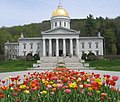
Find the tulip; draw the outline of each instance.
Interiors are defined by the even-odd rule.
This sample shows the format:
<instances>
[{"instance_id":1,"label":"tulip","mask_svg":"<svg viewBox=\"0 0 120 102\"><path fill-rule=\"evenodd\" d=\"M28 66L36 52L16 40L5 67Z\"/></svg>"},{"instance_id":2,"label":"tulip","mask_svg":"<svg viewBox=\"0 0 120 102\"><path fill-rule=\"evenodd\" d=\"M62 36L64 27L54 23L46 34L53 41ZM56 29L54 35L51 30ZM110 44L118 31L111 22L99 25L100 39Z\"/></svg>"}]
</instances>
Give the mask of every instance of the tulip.
<instances>
[{"instance_id":1,"label":"tulip","mask_svg":"<svg viewBox=\"0 0 120 102\"><path fill-rule=\"evenodd\" d=\"M92 92L89 92L88 95L91 96L93 95Z\"/></svg>"},{"instance_id":2,"label":"tulip","mask_svg":"<svg viewBox=\"0 0 120 102\"><path fill-rule=\"evenodd\" d=\"M71 91L70 89L65 89L64 92L68 94L72 92Z\"/></svg>"},{"instance_id":3,"label":"tulip","mask_svg":"<svg viewBox=\"0 0 120 102\"><path fill-rule=\"evenodd\" d=\"M24 92L25 94L29 94L31 92L29 90L25 90Z\"/></svg>"},{"instance_id":4,"label":"tulip","mask_svg":"<svg viewBox=\"0 0 120 102\"><path fill-rule=\"evenodd\" d=\"M83 88L83 85L79 85L80 88Z\"/></svg>"},{"instance_id":5,"label":"tulip","mask_svg":"<svg viewBox=\"0 0 120 102\"><path fill-rule=\"evenodd\" d=\"M45 90L40 93L44 95L47 94L47 90L46 92Z\"/></svg>"},{"instance_id":6,"label":"tulip","mask_svg":"<svg viewBox=\"0 0 120 102\"><path fill-rule=\"evenodd\" d=\"M47 85L47 88L50 89L52 88L52 85Z\"/></svg>"},{"instance_id":7,"label":"tulip","mask_svg":"<svg viewBox=\"0 0 120 102\"><path fill-rule=\"evenodd\" d=\"M101 97L103 97L107 96L107 93L101 93Z\"/></svg>"},{"instance_id":8,"label":"tulip","mask_svg":"<svg viewBox=\"0 0 120 102\"><path fill-rule=\"evenodd\" d=\"M120 78L118 76L112 76L113 81L116 81Z\"/></svg>"},{"instance_id":9,"label":"tulip","mask_svg":"<svg viewBox=\"0 0 120 102\"><path fill-rule=\"evenodd\" d=\"M20 88L21 89L25 89L26 87L26 85L20 85L19 89Z\"/></svg>"},{"instance_id":10,"label":"tulip","mask_svg":"<svg viewBox=\"0 0 120 102\"><path fill-rule=\"evenodd\" d=\"M5 80L2 80L3 85L5 82Z\"/></svg>"}]
</instances>

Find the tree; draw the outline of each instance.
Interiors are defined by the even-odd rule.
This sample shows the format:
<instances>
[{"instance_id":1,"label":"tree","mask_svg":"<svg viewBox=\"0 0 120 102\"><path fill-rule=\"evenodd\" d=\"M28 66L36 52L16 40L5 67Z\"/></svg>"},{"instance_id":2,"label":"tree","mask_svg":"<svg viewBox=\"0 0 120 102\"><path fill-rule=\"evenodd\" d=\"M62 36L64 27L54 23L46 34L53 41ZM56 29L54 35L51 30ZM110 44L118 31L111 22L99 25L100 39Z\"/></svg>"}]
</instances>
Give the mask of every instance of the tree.
<instances>
[{"instance_id":1,"label":"tree","mask_svg":"<svg viewBox=\"0 0 120 102\"><path fill-rule=\"evenodd\" d=\"M96 33L95 29L96 31L94 19L93 15L89 14L89 16L87 16L85 27L86 33L87 36L92 35L90 36L95 35L95 31Z\"/></svg>"},{"instance_id":2,"label":"tree","mask_svg":"<svg viewBox=\"0 0 120 102\"><path fill-rule=\"evenodd\" d=\"M96 60L96 57L94 53L90 52L89 52L87 56L87 60L90 61Z\"/></svg>"},{"instance_id":3,"label":"tree","mask_svg":"<svg viewBox=\"0 0 120 102\"><path fill-rule=\"evenodd\" d=\"M116 54L117 53L117 49L115 44L116 42L115 34L114 33L112 29L106 29L105 32L105 36L104 34L105 38L105 46L107 50L106 51L107 54Z\"/></svg>"},{"instance_id":4,"label":"tree","mask_svg":"<svg viewBox=\"0 0 120 102\"><path fill-rule=\"evenodd\" d=\"M26 60L29 61L33 60L34 59L32 55L32 53L28 53L26 57Z\"/></svg>"},{"instance_id":5,"label":"tree","mask_svg":"<svg viewBox=\"0 0 120 102\"><path fill-rule=\"evenodd\" d=\"M40 58L38 54L36 54L35 53L34 58L35 61L40 60Z\"/></svg>"},{"instance_id":6,"label":"tree","mask_svg":"<svg viewBox=\"0 0 120 102\"><path fill-rule=\"evenodd\" d=\"M82 59L86 61L87 59L87 54L85 53L83 53L81 59Z\"/></svg>"}]
</instances>

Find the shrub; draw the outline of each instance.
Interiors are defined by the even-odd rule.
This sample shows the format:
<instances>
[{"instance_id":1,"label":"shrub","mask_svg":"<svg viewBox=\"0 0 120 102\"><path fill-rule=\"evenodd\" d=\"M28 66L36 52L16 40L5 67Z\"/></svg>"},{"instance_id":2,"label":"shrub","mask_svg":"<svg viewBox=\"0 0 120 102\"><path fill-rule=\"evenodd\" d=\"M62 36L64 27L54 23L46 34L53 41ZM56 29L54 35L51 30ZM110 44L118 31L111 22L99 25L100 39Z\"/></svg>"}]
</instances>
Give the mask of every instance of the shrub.
<instances>
[{"instance_id":1,"label":"shrub","mask_svg":"<svg viewBox=\"0 0 120 102\"><path fill-rule=\"evenodd\" d=\"M87 54L85 53L83 53L81 59L86 61L87 59Z\"/></svg>"},{"instance_id":2,"label":"shrub","mask_svg":"<svg viewBox=\"0 0 120 102\"><path fill-rule=\"evenodd\" d=\"M0 55L0 62L5 60L5 56L4 55Z\"/></svg>"},{"instance_id":3,"label":"shrub","mask_svg":"<svg viewBox=\"0 0 120 102\"><path fill-rule=\"evenodd\" d=\"M96 55L94 53L90 52L91 53L88 53L87 57L87 61L91 61L96 60Z\"/></svg>"},{"instance_id":4,"label":"shrub","mask_svg":"<svg viewBox=\"0 0 120 102\"><path fill-rule=\"evenodd\" d=\"M28 53L26 57L26 60L29 61L33 60L34 59L32 55L32 53Z\"/></svg>"},{"instance_id":5,"label":"shrub","mask_svg":"<svg viewBox=\"0 0 120 102\"><path fill-rule=\"evenodd\" d=\"M35 61L40 60L40 58L38 54L34 54L34 59Z\"/></svg>"}]
</instances>

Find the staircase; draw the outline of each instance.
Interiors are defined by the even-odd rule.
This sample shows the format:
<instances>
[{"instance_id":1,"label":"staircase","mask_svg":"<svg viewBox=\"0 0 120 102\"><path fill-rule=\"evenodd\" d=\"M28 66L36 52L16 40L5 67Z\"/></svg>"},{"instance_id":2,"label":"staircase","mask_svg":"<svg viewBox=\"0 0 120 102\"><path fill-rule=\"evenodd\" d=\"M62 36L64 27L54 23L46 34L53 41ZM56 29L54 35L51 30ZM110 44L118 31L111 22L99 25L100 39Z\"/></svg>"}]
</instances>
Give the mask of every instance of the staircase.
<instances>
[{"instance_id":1,"label":"staircase","mask_svg":"<svg viewBox=\"0 0 120 102\"><path fill-rule=\"evenodd\" d=\"M84 67L82 63L81 63L79 58L73 57L69 58L69 57L64 58L66 57L42 57L40 61L40 63L33 64L33 68L32 69L47 70L51 70L57 67L65 67L71 69L78 69L76 70L86 69L86 67Z\"/></svg>"},{"instance_id":2,"label":"staircase","mask_svg":"<svg viewBox=\"0 0 120 102\"><path fill-rule=\"evenodd\" d=\"M67 57L69 58L65 58L65 64L66 68L75 69L85 69L85 66L84 68L83 63L81 63L79 58L73 57L71 58Z\"/></svg>"}]
</instances>

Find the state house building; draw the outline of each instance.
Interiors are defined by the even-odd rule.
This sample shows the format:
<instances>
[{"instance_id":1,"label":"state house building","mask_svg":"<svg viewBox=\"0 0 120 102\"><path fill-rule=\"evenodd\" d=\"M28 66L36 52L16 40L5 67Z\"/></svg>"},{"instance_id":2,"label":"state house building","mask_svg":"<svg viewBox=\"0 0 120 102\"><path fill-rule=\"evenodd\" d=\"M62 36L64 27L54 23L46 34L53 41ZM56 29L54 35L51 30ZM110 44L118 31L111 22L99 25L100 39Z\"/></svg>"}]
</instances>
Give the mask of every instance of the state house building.
<instances>
[{"instance_id":1,"label":"state house building","mask_svg":"<svg viewBox=\"0 0 120 102\"><path fill-rule=\"evenodd\" d=\"M46 31L42 31L40 37L37 37L25 38L23 34L22 33L20 38L19 38L17 43L11 43L9 42L5 43L5 55L6 55L8 59L16 59L17 56L25 56L29 53L32 53L32 55L37 54L39 54L40 57L56 57L63 56L67 57L68 56L81 58L82 54L83 53L87 53L92 52L97 55L103 55L103 37L102 37L99 32L98 35L94 37L80 37L80 31L75 31L77 30L70 29L70 18L69 14L62 6L58 6L58 8L53 11L52 16L50 21L51 25L51 29L50 29Z\"/></svg>"}]
</instances>

